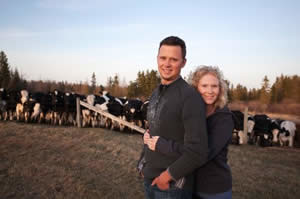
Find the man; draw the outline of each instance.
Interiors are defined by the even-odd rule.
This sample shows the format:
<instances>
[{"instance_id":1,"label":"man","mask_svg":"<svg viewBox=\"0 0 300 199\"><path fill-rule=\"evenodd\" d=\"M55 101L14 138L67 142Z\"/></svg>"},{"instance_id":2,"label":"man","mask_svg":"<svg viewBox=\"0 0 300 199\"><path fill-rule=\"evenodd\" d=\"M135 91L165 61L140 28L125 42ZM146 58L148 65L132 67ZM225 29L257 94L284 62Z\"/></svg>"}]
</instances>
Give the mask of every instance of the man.
<instances>
[{"instance_id":1,"label":"man","mask_svg":"<svg viewBox=\"0 0 300 199\"><path fill-rule=\"evenodd\" d=\"M154 90L150 99L147 116L149 123L149 132L151 136L160 136L184 144L184 150L182 154L174 153L174 156L166 156L155 151L151 151L145 144L144 152L145 164L142 169L142 173L144 177L145 194L147 199L158 198L192 198L193 178L192 172L206 161L208 152L205 110L205 105L203 100L199 93L185 82L180 75L181 69L186 65L186 49L185 42L181 39L174 36L170 36L161 41L157 58L158 68L161 79L161 83L159 87Z\"/></svg>"}]
</instances>

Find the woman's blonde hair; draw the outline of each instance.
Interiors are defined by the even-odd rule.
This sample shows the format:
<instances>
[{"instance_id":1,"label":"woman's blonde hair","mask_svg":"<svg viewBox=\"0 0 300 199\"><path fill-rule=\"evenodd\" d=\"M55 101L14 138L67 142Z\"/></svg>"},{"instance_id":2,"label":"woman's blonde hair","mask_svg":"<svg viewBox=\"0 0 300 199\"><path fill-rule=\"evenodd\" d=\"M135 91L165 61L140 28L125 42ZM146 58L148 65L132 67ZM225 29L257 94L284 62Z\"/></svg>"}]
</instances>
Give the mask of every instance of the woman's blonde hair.
<instances>
[{"instance_id":1,"label":"woman's blonde hair","mask_svg":"<svg viewBox=\"0 0 300 199\"><path fill-rule=\"evenodd\" d=\"M207 74L211 74L215 76L218 80L219 81L219 85L220 91L217 99L213 106L216 108L223 108L227 103L227 93L228 87L223 77L223 75L219 68L216 66L206 66L202 65L198 67L197 67L195 71L192 73L190 79L189 77L189 82L193 87L197 89L198 88L198 84L200 80L203 76Z\"/></svg>"}]
</instances>

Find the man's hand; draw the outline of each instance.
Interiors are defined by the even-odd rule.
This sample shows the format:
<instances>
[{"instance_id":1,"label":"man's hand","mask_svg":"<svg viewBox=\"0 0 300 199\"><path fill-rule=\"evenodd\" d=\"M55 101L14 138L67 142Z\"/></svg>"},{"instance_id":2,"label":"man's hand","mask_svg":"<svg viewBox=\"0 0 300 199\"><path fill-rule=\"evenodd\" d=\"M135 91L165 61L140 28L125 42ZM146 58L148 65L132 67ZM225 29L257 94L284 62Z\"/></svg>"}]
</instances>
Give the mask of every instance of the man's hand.
<instances>
[{"instance_id":1,"label":"man's hand","mask_svg":"<svg viewBox=\"0 0 300 199\"><path fill-rule=\"evenodd\" d=\"M147 131L144 135L144 144L148 145L148 148L153 151L155 151L157 140L158 142L159 136L153 136L151 137L149 133L149 131Z\"/></svg>"},{"instance_id":2,"label":"man's hand","mask_svg":"<svg viewBox=\"0 0 300 199\"><path fill-rule=\"evenodd\" d=\"M157 185L158 188L162 190L166 190L169 189L169 183L171 180L172 179L168 171L167 170L163 172L160 174L161 175L157 177L153 180L151 185L153 185L151 186Z\"/></svg>"}]
</instances>

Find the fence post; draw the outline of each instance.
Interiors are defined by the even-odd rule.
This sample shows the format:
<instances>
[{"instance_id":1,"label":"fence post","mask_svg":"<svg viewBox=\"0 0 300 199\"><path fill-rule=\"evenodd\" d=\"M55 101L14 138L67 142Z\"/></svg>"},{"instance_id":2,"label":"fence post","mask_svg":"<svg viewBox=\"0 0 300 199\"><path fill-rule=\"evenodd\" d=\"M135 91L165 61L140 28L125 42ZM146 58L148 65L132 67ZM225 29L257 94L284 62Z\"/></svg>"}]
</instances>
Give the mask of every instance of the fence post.
<instances>
[{"instance_id":1,"label":"fence post","mask_svg":"<svg viewBox=\"0 0 300 199\"><path fill-rule=\"evenodd\" d=\"M76 99L76 114L77 112L76 117L77 127L80 128L81 128L81 122L80 117L81 113L80 104L80 99L78 96Z\"/></svg>"},{"instance_id":2,"label":"fence post","mask_svg":"<svg viewBox=\"0 0 300 199\"><path fill-rule=\"evenodd\" d=\"M247 144L248 140L248 134L247 136L248 130L248 107L246 107L244 111L244 115L243 128L243 136L242 140L243 138L243 143Z\"/></svg>"}]
</instances>

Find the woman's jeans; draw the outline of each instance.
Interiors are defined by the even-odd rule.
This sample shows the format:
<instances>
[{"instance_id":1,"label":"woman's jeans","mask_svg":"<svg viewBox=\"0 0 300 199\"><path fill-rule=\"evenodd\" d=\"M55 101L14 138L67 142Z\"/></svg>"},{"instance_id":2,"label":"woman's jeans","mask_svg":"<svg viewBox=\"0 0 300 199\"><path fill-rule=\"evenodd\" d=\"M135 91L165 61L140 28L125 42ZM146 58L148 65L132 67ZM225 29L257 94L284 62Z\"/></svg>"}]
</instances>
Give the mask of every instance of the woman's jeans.
<instances>
[{"instance_id":1,"label":"woman's jeans","mask_svg":"<svg viewBox=\"0 0 300 199\"><path fill-rule=\"evenodd\" d=\"M232 199L232 190L230 189L229 191L221 193L214 194L200 193L201 192L195 193L196 197L194 195L194 198L201 199Z\"/></svg>"}]
</instances>

